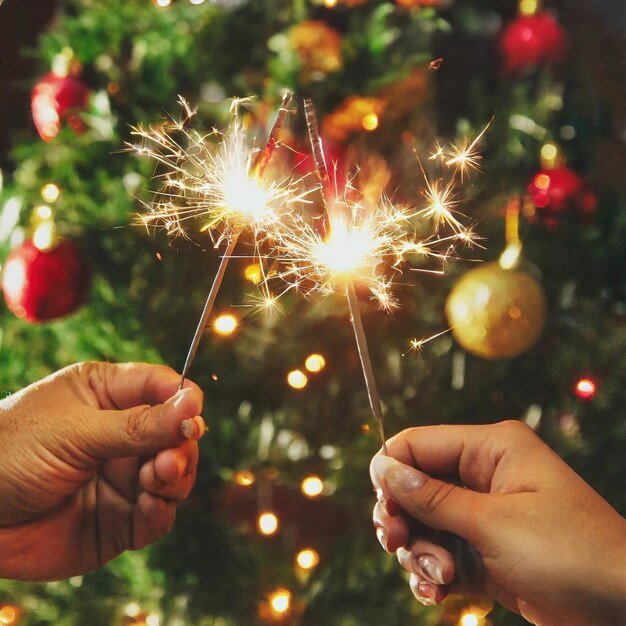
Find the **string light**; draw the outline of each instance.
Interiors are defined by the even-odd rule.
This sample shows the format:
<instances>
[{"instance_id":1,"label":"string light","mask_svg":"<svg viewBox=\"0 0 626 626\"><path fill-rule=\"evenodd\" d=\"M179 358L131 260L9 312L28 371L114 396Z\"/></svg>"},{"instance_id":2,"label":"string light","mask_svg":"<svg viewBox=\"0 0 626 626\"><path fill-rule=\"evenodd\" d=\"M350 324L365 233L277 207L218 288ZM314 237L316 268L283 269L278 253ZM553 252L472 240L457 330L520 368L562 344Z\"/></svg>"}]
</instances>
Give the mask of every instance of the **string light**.
<instances>
[{"instance_id":1,"label":"string light","mask_svg":"<svg viewBox=\"0 0 626 626\"><path fill-rule=\"evenodd\" d=\"M373 131L377 129L379 124L379 120L378 115L374 113L366 114L362 119L362 124L363 128L367 131Z\"/></svg>"},{"instance_id":2,"label":"string light","mask_svg":"<svg viewBox=\"0 0 626 626\"><path fill-rule=\"evenodd\" d=\"M313 373L317 373L321 371L325 367L326 363L325 358L321 354L313 353L308 356L305 361L305 367L309 372Z\"/></svg>"},{"instance_id":3,"label":"string light","mask_svg":"<svg viewBox=\"0 0 626 626\"><path fill-rule=\"evenodd\" d=\"M255 285L260 283L262 279L262 274L260 264L254 263L247 266L244 271L244 278Z\"/></svg>"},{"instance_id":4,"label":"string light","mask_svg":"<svg viewBox=\"0 0 626 626\"><path fill-rule=\"evenodd\" d=\"M214 322L213 326L214 330L218 335L227 336L232 334L237 328L239 324L238 320L234 315L230 314L222 314L217 317Z\"/></svg>"},{"instance_id":5,"label":"string light","mask_svg":"<svg viewBox=\"0 0 626 626\"><path fill-rule=\"evenodd\" d=\"M588 378L582 378L576 383L575 390L577 396L582 399L587 400L592 398L595 396L597 389L596 383L592 380Z\"/></svg>"},{"instance_id":6,"label":"string light","mask_svg":"<svg viewBox=\"0 0 626 626\"><path fill-rule=\"evenodd\" d=\"M296 562L299 567L304 570L309 570L313 568L319 564L320 557L318 553L315 549L311 548L307 548L302 550L297 554L296 558Z\"/></svg>"},{"instance_id":7,"label":"string light","mask_svg":"<svg viewBox=\"0 0 626 626\"><path fill-rule=\"evenodd\" d=\"M471 612L467 612L462 615L459 624L461 626L478 626L480 622L479 617L475 614Z\"/></svg>"},{"instance_id":8,"label":"string light","mask_svg":"<svg viewBox=\"0 0 626 626\"><path fill-rule=\"evenodd\" d=\"M160 8L166 8L170 6L172 1L173 0L153 0L155 5Z\"/></svg>"},{"instance_id":9,"label":"string light","mask_svg":"<svg viewBox=\"0 0 626 626\"><path fill-rule=\"evenodd\" d=\"M269 536L275 534L278 529L279 523L278 517L274 513L270 512L265 512L260 514L257 521L258 528L260 533L264 535Z\"/></svg>"},{"instance_id":10,"label":"string light","mask_svg":"<svg viewBox=\"0 0 626 626\"><path fill-rule=\"evenodd\" d=\"M283 588L279 588L272 593L269 598L270 607L275 617L281 617L288 613L291 607L292 593L287 589Z\"/></svg>"},{"instance_id":11,"label":"string light","mask_svg":"<svg viewBox=\"0 0 626 626\"><path fill-rule=\"evenodd\" d=\"M298 369L294 369L287 374L287 381L290 386L295 389L302 389L306 386L308 382L308 378L305 373Z\"/></svg>"},{"instance_id":12,"label":"string light","mask_svg":"<svg viewBox=\"0 0 626 626\"><path fill-rule=\"evenodd\" d=\"M40 193L44 201L49 203L53 203L59 198L60 194L60 189L56 184L52 183L46 183L42 188Z\"/></svg>"},{"instance_id":13,"label":"string light","mask_svg":"<svg viewBox=\"0 0 626 626\"><path fill-rule=\"evenodd\" d=\"M18 608L14 606L8 605L4 605L0 610L0 625L5 626L13 626L17 624L20 612Z\"/></svg>"},{"instance_id":14,"label":"string light","mask_svg":"<svg viewBox=\"0 0 626 626\"><path fill-rule=\"evenodd\" d=\"M314 498L320 495L323 491L324 486L322 480L318 476L312 475L307 477L302 481L301 486L301 490L304 495L310 498Z\"/></svg>"},{"instance_id":15,"label":"string light","mask_svg":"<svg viewBox=\"0 0 626 626\"><path fill-rule=\"evenodd\" d=\"M241 486L251 486L255 481L255 477L254 473L248 470L240 470L235 473L234 478L235 483Z\"/></svg>"}]
</instances>

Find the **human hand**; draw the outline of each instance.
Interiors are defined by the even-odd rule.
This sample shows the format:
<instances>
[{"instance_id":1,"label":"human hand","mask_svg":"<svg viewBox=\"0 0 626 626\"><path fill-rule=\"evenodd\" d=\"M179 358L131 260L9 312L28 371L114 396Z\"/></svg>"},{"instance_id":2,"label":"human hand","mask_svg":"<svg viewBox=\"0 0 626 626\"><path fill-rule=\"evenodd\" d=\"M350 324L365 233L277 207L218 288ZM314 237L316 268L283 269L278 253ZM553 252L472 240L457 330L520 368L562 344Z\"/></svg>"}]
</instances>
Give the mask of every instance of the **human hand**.
<instances>
[{"instance_id":1,"label":"human hand","mask_svg":"<svg viewBox=\"0 0 626 626\"><path fill-rule=\"evenodd\" d=\"M203 395L198 386L189 381L177 392L181 377L166 366L142 364L83 363L67 367L0 402L0 565L0 577L34 581L60 579L93 571L127 549L139 549L163 536L173 525L177 503L186 498L194 484L198 457L197 440L206 429L201 416Z\"/></svg>"},{"instance_id":2,"label":"human hand","mask_svg":"<svg viewBox=\"0 0 626 626\"><path fill-rule=\"evenodd\" d=\"M450 552L437 544L437 537L421 535L424 528L451 533L467 541L482 558L485 576L481 584L483 592L537 626L614 626L626 624L626 521L526 426L519 421L480 426L433 426L405 430L387 442L388 456L375 455L369 470L379 497L373 516L379 538L389 552L396 551L402 566L410 573L410 586L417 598L426 604L437 604L460 577Z\"/></svg>"}]
</instances>

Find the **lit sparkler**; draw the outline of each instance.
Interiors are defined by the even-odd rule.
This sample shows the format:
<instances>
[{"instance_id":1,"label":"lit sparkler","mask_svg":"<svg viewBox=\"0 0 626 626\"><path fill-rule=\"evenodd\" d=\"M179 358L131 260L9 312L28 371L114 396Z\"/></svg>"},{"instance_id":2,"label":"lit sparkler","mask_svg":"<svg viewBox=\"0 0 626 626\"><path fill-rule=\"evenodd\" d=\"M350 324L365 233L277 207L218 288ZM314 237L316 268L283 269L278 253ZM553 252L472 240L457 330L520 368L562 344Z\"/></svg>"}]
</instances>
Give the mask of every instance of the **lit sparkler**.
<instances>
[{"instance_id":1,"label":"lit sparkler","mask_svg":"<svg viewBox=\"0 0 626 626\"><path fill-rule=\"evenodd\" d=\"M291 94L287 93L284 97L264 148L260 150L251 142L238 114L238 108L243 101L235 99L231 108L233 120L226 132L214 130L206 135L186 127L195 113L183 98L179 100L185 114L180 121L170 120L167 124L146 129L140 127L133 129L133 134L140 138L142 144L129 146L139 154L148 156L164 167L166 171L161 176L163 188L148 207L148 213L140 218L143 224L163 227L171 234L185 236L187 223L198 224L201 232L208 232L216 247L226 240L226 247L215 275L185 361L181 376L181 388L194 358L223 279L229 261L242 231L248 227L253 233L256 246L279 223L283 225L293 206L305 198L296 181L288 177L280 178L265 175L267 166L278 143L278 135L288 112Z\"/></svg>"},{"instance_id":2,"label":"lit sparkler","mask_svg":"<svg viewBox=\"0 0 626 626\"><path fill-rule=\"evenodd\" d=\"M484 132L470 144L449 148L439 145L435 154L452 172L451 180L445 183L429 180L424 172L426 206L422 208L396 204L381 193L378 198L367 198L349 183L345 190L332 189L312 102L307 99L305 109L308 132L322 197L322 212L309 220L301 219L298 227L279 230L277 248L285 264L281 277L287 282L288 288L295 288L307 294L318 292L324 293L343 292L347 299L371 408L385 449L385 438L382 406L372 366L354 284L367 287L381 308L388 311L400 305L392 291L394 274L399 276L403 262L411 257L436 260L443 265L451 256L459 243L472 244L476 237L456 215L455 185L477 162L476 144ZM430 235L423 235L426 222L432 224ZM440 236L439 227L449 228L452 233ZM423 344L415 340L414 350Z\"/></svg>"}]
</instances>

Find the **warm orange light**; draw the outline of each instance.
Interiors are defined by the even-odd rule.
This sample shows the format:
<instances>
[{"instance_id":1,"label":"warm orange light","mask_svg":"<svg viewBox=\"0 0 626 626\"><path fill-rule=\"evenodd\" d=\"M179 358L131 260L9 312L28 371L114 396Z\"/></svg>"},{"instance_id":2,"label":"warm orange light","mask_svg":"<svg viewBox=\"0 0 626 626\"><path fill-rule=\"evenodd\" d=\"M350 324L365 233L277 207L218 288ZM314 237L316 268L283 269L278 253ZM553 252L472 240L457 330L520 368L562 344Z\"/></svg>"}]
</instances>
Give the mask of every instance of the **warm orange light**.
<instances>
[{"instance_id":1,"label":"warm orange light","mask_svg":"<svg viewBox=\"0 0 626 626\"><path fill-rule=\"evenodd\" d=\"M459 622L459 626L478 626L480 622L480 618L475 614L471 612L465 612L461 617Z\"/></svg>"},{"instance_id":2,"label":"warm orange light","mask_svg":"<svg viewBox=\"0 0 626 626\"><path fill-rule=\"evenodd\" d=\"M234 480L238 485L243 486L251 486L255 481L255 476L253 472L246 470L241 470L236 472L234 476Z\"/></svg>"},{"instance_id":3,"label":"warm orange light","mask_svg":"<svg viewBox=\"0 0 626 626\"><path fill-rule=\"evenodd\" d=\"M545 174L539 174L535 179L535 185L538 189L545 190L550 186L550 177Z\"/></svg>"},{"instance_id":4,"label":"warm orange light","mask_svg":"<svg viewBox=\"0 0 626 626\"><path fill-rule=\"evenodd\" d=\"M5 626L11 626L16 625L19 617L19 611L17 607L9 605L4 605L0 610L0 625Z\"/></svg>"},{"instance_id":5,"label":"warm orange light","mask_svg":"<svg viewBox=\"0 0 626 626\"><path fill-rule=\"evenodd\" d=\"M321 371L325 367L326 363L325 358L321 354L313 353L308 356L305 361L305 367L309 372L316 373Z\"/></svg>"},{"instance_id":6,"label":"warm orange light","mask_svg":"<svg viewBox=\"0 0 626 626\"><path fill-rule=\"evenodd\" d=\"M269 600L272 611L276 616L283 616L290 610L291 606L292 595L290 591L283 588L276 589L270 596Z\"/></svg>"},{"instance_id":7,"label":"warm orange light","mask_svg":"<svg viewBox=\"0 0 626 626\"><path fill-rule=\"evenodd\" d=\"M256 285L261 281L262 275L261 268L259 264L254 263L247 266L244 271L244 275L245 279L251 282Z\"/></svg>"},{"instance_id":8,"label":"warm orange light","mask_svg":"<svg viewBox=\"0 0 626 626\"><path fill-rule=\"evenodd\" d=\"M304 495L311 498L314 498L320 495L323 491L324 486L322 480L318 476L312 475L307 477L302 481L301 486L301 490Z\"/></svg>"},{"instance_id":9,"label":"warm orange light","mask_svg":"<svg viewBox=\"0 0 626 626\"><path fill-rule=\"evenodd\" d=\"M290 386L295 389L302 389L307 385L308 381L306 374L298 369L296 369L289 372L287 376L287 381Z\"/></svg>"},{"instance_id":10,"label":"warm orange light","mask_svg":"<svg viewBox=\"0 0 626 626\"><path fill-rule=\"evenodd\" d=\"M278 530L279 522L278 517L274 513L268 512L260 514L257 521L258 527L260 533L268 536L274 534Z\"/></svg>"},{"instance_id":11,"label":"warm orange light","mask_svg":"<svg viewBox=\"0 0 626 626\"><path fill-rule=\"evenodd\" d=\"M304 570L308 570L313 568L318 565L320 560L318 552L312 548L307 548L302 550L297 554L296 558L296 562L299 567Z\"/></svg>"},{"instance_id":12,"label":"warm orange light","mask_svg":"<svg viewBox=\"0 0 626 626\"><path fill-rule=\"evenodd\" d=\"M367 131L372 131L376 129L379 124L379 117L375 113L371 113L364 116L361 121L363 128Z\"/></svg>"},{"instance_id":13,"label":"warm orange light","mask_svg":"<svg viewBox=\"0 0 626 626\"><path fill-rule=\"evenodd\" d=\"M214 322L213 327L215 332L220 335L225 336L231 335L237 328L239 324L238 319L234 315L228 314L222 314L217 317Z\"/></svg>"},{"instance_id":14,"label":"warm orange light","mask_svg":"<svg viewBox=\"0 0 626 626\"><path fill-rule=\"evenodd\" d=\"M328 8L332 8L336 6L338 0L324 0L324 5Z\"/></svg>"},{"instance_id":15,"label":"warm orange light","mask_svg":"<svg viewBox=\"0 0 626 626\"><path fill-rule=\"evenodd\" d=\"M58 186L53 183L47 183L42 187L41 191L41 195L44 201L49 203L53 203L59 198L60 194L60 190Z\"/></svg>"}]
</instances>

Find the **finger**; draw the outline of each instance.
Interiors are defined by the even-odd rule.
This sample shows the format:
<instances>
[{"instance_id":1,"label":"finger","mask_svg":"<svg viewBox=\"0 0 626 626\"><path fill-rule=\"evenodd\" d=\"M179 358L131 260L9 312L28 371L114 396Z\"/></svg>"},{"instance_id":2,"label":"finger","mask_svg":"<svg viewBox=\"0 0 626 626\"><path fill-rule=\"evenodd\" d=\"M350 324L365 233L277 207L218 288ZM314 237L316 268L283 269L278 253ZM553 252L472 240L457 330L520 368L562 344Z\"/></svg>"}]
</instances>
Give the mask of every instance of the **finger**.
<instances>
[{"instance_id":1,"label":"finger","mask_svg":"<svg viewBox=\"0 0 626 626\"><path fill-rule=\"evenodd\" d=\"M165 449L178 447L185 440L181 432L181 423L186 419L196 420L202 407L202 396L195 388L184 388L163 404L152 406L139 406L123 410L100 411L95 414L99 419L80 422L84 430L81 434L82 442L95 456L102 458L111 458L123 456L132 456L151 455Z\"/></svg>"},{"instance_id":2,"label":"finger","mask_svg":"<svg viewBox=\"0 0 626 626\"><path fill-rule=\"evenodd\" d=\"M144 492L139 495L137 504L134 508L133 517L134 526L133 549L140 549L159 539L170 530L175 520L176 510L176 504Z\"/></svg>"},{"instance_id":3,"label":"finger","mask_svg":"<svg viewBox=\"0 0 626 626\"><path fill-rule=\"evenodd\" d=\"M448 550L437 544L422 538L417 538L406 547L402 547L397 550L397 557L400 564L407 572L416 574L427 582L437 585L451 585L455 578L455 568L453 555Z\"/></svg>"},{"instance_id":4,"label":"finger","mask_svg":"<svg viewBox=\"0 0 626 626\"><path fill-rule=\"evenodd\" d=\"M139 482L142 489L153 495L179 502L187 498L195 482L197 462L197 444L193 442L185 442L179 449L162 451L156 458L145 463L142 467L139 474Z\"/></svg>"},{"instance_id":5,"label":"finger","mask_svg":"<svg viewBox=\"0 0 626 626\"><path fill-rule=\"evenodd\" d=\"M460 476L464 484L479 492L490 492L491 481L498 465L505 456L511 456L511 442L515 443L516 454L523 457L527 460L532 448L537 444L537 437L527 425L518 421L508 421L496 424L484 425L448 425L419 427L408 429L391 438L387 443L387 454L408 465L414 466L428 474L438 476Z\"/></svg>"},{"instance_id":6,"label":"finger","mask_svg":"<svg viewBox=\"0 0 626 626\"><path fill-rule=\"evenodd\" d=\"M85 379L100 401L100 407L104 409L125 409L146 404L153 405L165 402L177 392L181 379L179 374L167 366L143 363L131 363L117 364L99 362L82 364L79 371L81 376ZM185 380L183 388L195 389L202 396L200 388L191 381Z\"/></svg>"},{"instance_id":7,"label":"finger","mask_svg":"<svg viewBox=\"0 0 626 626\"><path fill-rule=\"evenodd\" d=\"M410 533L408 521L401 515L390 515L384 500L378 500L373 511L373 521L377 537L383 549L388 552L392 553L408 542Z\"/></svg>"},{"instance_id":8,"label":"finger","mask_svg":"<svg viewBox=\"0 0 626 626\"><path fill-rule=\"evenodd\" d=\"M426 606L435 606L444 600L447 595L447 590L443 587L438 585L434 585L425 580L418 575L412 573L409 578L409 584L410 588L417 600Z\"/></svg>"},{"instance_id":9,"label":"finger","mask_svg":"<svg viewBox=\"0 0 626 626\"><path fill-rule=\"evenodd\" d=\"M371 477L376 488L381 490L386 498L394 500L407 514L430 527L454 533L470 541L480 539L480 524L485 516L482 515L487 495L471 491L433 478L422 472L391 457L378 454L373 458L370 468Z\"/></svg>"}]
</instances>

